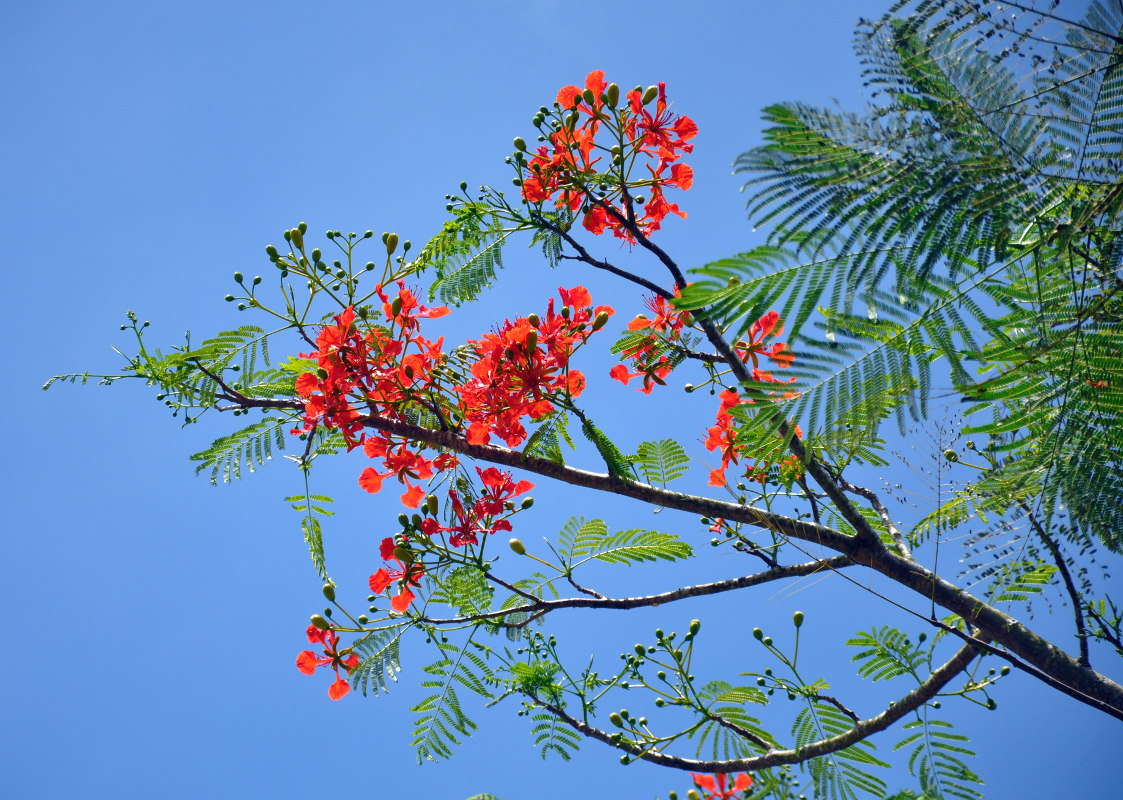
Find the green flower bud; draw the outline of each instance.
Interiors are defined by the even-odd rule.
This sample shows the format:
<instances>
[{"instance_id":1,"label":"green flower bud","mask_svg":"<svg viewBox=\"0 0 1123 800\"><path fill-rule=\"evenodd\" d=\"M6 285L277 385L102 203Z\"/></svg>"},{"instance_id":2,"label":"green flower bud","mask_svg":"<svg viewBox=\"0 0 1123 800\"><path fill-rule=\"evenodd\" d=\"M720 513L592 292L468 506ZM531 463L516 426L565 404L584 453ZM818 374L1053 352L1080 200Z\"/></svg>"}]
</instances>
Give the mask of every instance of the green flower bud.
<instances>
[{"instance_id":1,"label":"green flower bud","mask_svg":"<svg viewBox=\"0 0 1123 800\"><path fill-rule=\"evenodd\" d=\"M689 633L692 635L696 635L700 630L701 626L701 622L697 619L693 619L689 625Z\"/></svg>"},{"instance_id":2,"label":"green flower bud","mask_svg":"<svg viewBox=\"0 0 1123 800\"><path fill-rule=\"evenodd\" d=\"M591 327L591 331L594 332L600 330L609 321L609 313L601 311L595 318Z\"/></svg>"},{"instance_id":3,"label":"green flower bud","mask_svg":"<svg viewBox=\"0 0 1123 800\"><path fill-rule=\"evenodd\" d=\"M262 281L263 280L261 276L255 276L253 279L252 283L254 286L259 285Z\"/></svg>"},{"instance_id":4,"label":"green flower bud","mask_svg":"<svg viewBox=\"0 0 1123 800\"><path fill-rule=\"evenodd\" d=\"M588 105L592 106L595 102L596 98L594 94L591 90L586 88L581 95L584 100Z\"/></svg>"},{"instance_id":5,"label":"green flower bud","mask_svg":"<svg viewBox=\"0 0 1123 800\"><path fill-rule=\"evenodd\" d=\"M658 708L662 708L665 704L664 698L658 697L654 701L655 706Z\"/></svg>"},{"instance_id":6,"label":"green flower bud","mask_svg":"<svg viewBox=\"0 0 1123 800\"><path fill-rule=\"evenodd\" d=\"M400 313L402 309L403 303L401 296L400 295L394 299L391 304L391 308L392 316L397 317Z\"/></svg>"},{"instance_id":7,"label":"green flower bud","mask_svg":"<svg viewBox=\"0 0 1123 800\"><path fill-rule=\"evenodd\" d=\"M267 245L266 250L268 256L272 259L276 259L279 255L276 247L272 245Z\"/></svg>"},{"instance_id":8,"label":"green flower bud","mask_svg":"<svg viewBox=\"0 0 1123 800\"><path fill-rule=\"evenodd\" d=\"M515 137L513 142L515 147L518 151L526 151L527 147L525 140L521 137Z\"/></svg>"},{"instance_id":9,"label":"green flower bud","mask_svg":"<svg viewBox=\"0 0 1123 800\"><path fill-rule=\"evenodd\" d=\"M373 230L368 230L364 232L363 238L366 239L372 238L374 234Z\"/></svg>"},{"instance_id":10,"label":"green flower bud","mask_svg":"<svg viewBox=\"0 0 1123 800\"><path fill-rule=\"evenodd\" d=\"M430 494L426 499L426 507L431 515L437 515L439 508L439 500L435 494Z\"/></svg>"},{"instance_id":11,"label":"green flower bud","mask_svg":"<svg viewBox=\"0 0 1123 800\"><path fill-rule=\"evenodd\" d=\"M233 277L236 283L242 284L244 280L244 276L239 272L235 272Z\"/></svg>"},{"instance_id":12,"label":"green flower bud","mask_svg":"<svg viewBox=\"0 0 1123 800\"><path fill-rule=\"evenodd\" d=\"M943 452L943 456L948 462L953 463L957 462L959 458L955 450L949 448Z\"/></svg>"},{"instance_id":13,"label":"green flower bud","mask_svg":"<svg viewBox=\"0 0 1123 800\"><path fill-rule=\"evenodd\" d=\"M763 639L763 632L761 628L755 627L752 632L753 637L759 641Z\"/></svg>"},{"instance_id":14,"label":"green flower bud","mask_svg":"<svg viewBox=\"0 0 1123 800\"><path fill-rule=\"evenodd\" d=\"M634 647L635 652L638 656L642 657L646 655L646 649L644 645L637 643Z\"/></svg>"},{"instance_id":15,"label":"green flower bud","mask_svg":"<svg viewBox=\"0 0 1123 800\"><path fill-rule=\"evenodd\" d=\"M233 302L236 298L232 295L229 294L224 297L225 301L229 302ZM122 329L124 329L124 326L122 326Z\"/></svg>"},{"instance_id":16,"label":"green flower bud","mask_svg":"<svg viewBox=\"0 0 1123 800\"><path fill-rule=\"evenodd\" d=\"M659 93L658 86L652 85L645 90L642 96L641 101L643 105L647 105L657 97Z\"/></svg>"},{"instance_id":17,"label":"green flower bud","mask_svg":"<svg viewBox=\"0 0 1123 800\"><path fill-rule=\"evenodd\" d=\"M318 248L314 248L311 254L312 259L314 263L319 262L322 258L322 251Z\"/></svg>"},{"instance_id":18,"label":"green flower bud","mask_svg":"<svg viewBox=\"0 0 1123 800\"><path fill-rule=\"evenodd\" d=\"M330 601L334 601L336 596L335 587L329 583L324 585L322 590L325 597Z\"/></svg>"},{"instance_id":19,"label":"green flower bud","mask_svg":"<svg viewBox=\"0 0 1123 800\"><path fill-rule=\"evenodd\" d=\"M525 555L526 551L525 547L519 539L515 538L511 538L509 541L509 545L512 551L519 555Z\"/></svg>"},{"instance_id":20,"label":"green flower bud","mask_svg":"<svg viewBox=\"0 0 1123 800\"><path fill-rule=\"evenodd\" d=\"M461 191L466 191L468 185L466 181L461 181L459 185Z\"/></svg>"},{"instance_id":21,"label":"green flower bud","mask_svg":"<svg viewBox=\"0 0 1123 800\"><path fill-rule=\"evenodd\" d=\"M389 232L383 232L381 236L381 240L384 245L388 242Z\"/></svg>"},{"instance_id":22,"label":"green flower bud","mask_svg":"<svg viewBox=\"0 0 1123 800\"><path fill-rule=\"evenodd\" d=\"M1000 671L1000 675L1004 676L1009 674L1010 670L1010 666L1003 666Z\"/></svg>"},{"instance_id":23,"label":"green flower bud","mask_svg":"<svg viewBox=\"0 0 1123 800\"><path fill-rule=\"evenodd\" d=\"M400 561L407 563L411 563L413 560L413 553L408 547L398 546L393 548L392 555Z\"/></svg>"},{"instance_id":24,"label":"green flower bud","mask_svg":"<svg viewBox=\"0 0 1123 800\"><path fill-rule=\"evenodd\" d=\"M532 330L527 336L525 340L525 347L528 352L536 349L538 335L536 330Z\"/></svg>"},{"instance_id":25,"label":"green flower bud","mask_svg":"<svg viewBox=\"0 0 1123 800\"><path fill-rule=\"evenodd\" d=\"M388 255L392 255L397 248L399 238L396 233L390 233L387 238L386 247Z\"/></svg>"},{"instance_id":26,"label":"green flower bud","mask_svg":"<svg viewBox=\"0 0 1123 800\"><path fill-rule=\"evenodd\" d=\"M609 715L609 719L612 724L618 727L623 727L623 720L620 714L613 712Z\"/></svg>"},{"instance_id":27,"label":"green flower bud","mask_svg":"<svg viewBox=\"0 0 1123 800\"><path fill-rule=\"evenodd\" d=\"M534 499L531 497L525 497L520 504L520 508L524 510L528 509L532 507L534 503Z\"/></svg>"},{"instance_id":28,"label":"green flower bud","mask_svg":"<svg viewBox=\"0 0 1123 800\"><path fill-rule=\"evenodd\" d=\"M965 448L972 451L976 451L976 445L973 441L969 440L965 443Z\"/></svg>"},{"instance_id":29,"label":"green flower bud","mask_svg":"<svg viewBox=\"0 0 1123 800\"><path fill-rule=\"evenodd\" d=\"M616 83L612 83L607 87L606 96L607 104L614 109L617 105L619 98L619 87Z\"/></svg>"},{"instance_id":30,"label":"green flower bud","mask_svg":"<svg viewBox=\"0 0 1123 800\"><path fill-rule=\"evenodd\" d=\"M302 222L298 223L297 229L301 235L307 232L307 223L302 221Z\"/></svg>"},{"instance_id":31,"label":"green flower bud","mask_svg":"<svg viewBox=\"0 0 1123 800\"><path fill-rule=\"evenodd\" d=\"M291 241L298 250L303 249L303 240L302 236L303 232L298 228L293 228L290 232Z\"/></svg>"},{"instance_id":32,"label":"green flower bud","mask_svg":"<svg viewBox=\"0 0 1123 800\"><path fill-rule=\"evenodd\" d=\"M772 637L764 637L761 642L767 647L771 647L773 643Z\"/></svg>"},{"instance_id":33,"label":"green flower bud","mask_svg":"<svg viewBox=\"0 0 1123 800\"><path fill-rule=\"evenodd\" d=\"M369 622L369 618L365 615L358 615L357 620L360 624L364 625Z\"/></svg>"},{"instance_id":34,"label":"green flower bud","mask_svg":"<svg viewBox=\"0 0 1123 800\"><path fill-rule=\"evenodd\" d=\"M311 622L313 626L321 630L329 630L331 626L329 622L322 616L318 614L311 615Z\"/></svg>"},{"instance_id":35,"label":"green flower bud","mask_svg":"<svg viewBox=\"0 0 1123 800\"><path fill-rule=\"evenodd\" d=\"M687 793L688 800L701 800L701 796L699 792L694 789L690 789Z\"/></svg>"},{"instance_id":36,"label":"green flower bud","mask_svg":"<svg viewBox=\"0 0 1123 800\"><path fill-rule=\"evenodd\" d=\"M801 611L796 611L793 615L793 623L797 629L801 627L803 623L804 619L804 613Z\"/></svg>"},{"instance_id":37,"label":"green flower bud","mask_svg":"<svg viewBox=\"0 0 1123 800\"><path fill-rule=\"evenodd\" d=\"M403 528L408 527L409 523L409 517L404 513L400 513L398 517L398 521Z\"/></svg>"},{"instance_id":38,"label":"green flower bud","mask_svg":"<svg viewBox=\"0 0 1123 800\"><path fill-rule=\"evenodd\" d=\"M535 328L539 327L540 323L540 319L537 314L531 313L527 318L528 322Z\"/></svg>"}]
</instances>

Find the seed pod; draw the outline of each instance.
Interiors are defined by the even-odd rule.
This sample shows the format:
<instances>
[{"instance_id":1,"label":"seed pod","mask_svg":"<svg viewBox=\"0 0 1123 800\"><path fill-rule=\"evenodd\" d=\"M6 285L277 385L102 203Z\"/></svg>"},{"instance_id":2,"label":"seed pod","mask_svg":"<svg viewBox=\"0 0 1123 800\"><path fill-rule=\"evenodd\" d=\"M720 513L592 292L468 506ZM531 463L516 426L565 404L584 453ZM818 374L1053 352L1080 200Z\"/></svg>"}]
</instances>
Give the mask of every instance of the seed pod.
<instances>
[{"instance_id":1,"label":"seed pod","mask_svg":"<svg viewBox=\"0 0 1123 800\"><path fill-rule=\"evenodd\" d=\"M298 228L293 228L290 232L291 241L298 250L303 249L303 232Z\"/></svg>"},{"instance_id":2,"label":"seed pod","mask_svg":"<svg viewBox=\"0 0 1123 800\"><path fill-rule=\"evenodd\" d=\"M396 233L390 233L387 238L386 247L388 255L392 255L397 248L399 238Z\"/></svg>"},{"instance_id":3,"label":"seed pod","mask_svg":"<svg viewBox=\"0 0 1123 800\"><path fill-rule=\"evenodd\" d=\"M512 551L519 555L525 555L526 551L525 547L519 539L515 538L511 538L509 541L509 545Z\"/></svg>"},{"instance_id":4,"label":"seed pod","mask_svg":"<svg viewBox=\"0 0 1123 800\"><path fill-rule=\"evenodd\" d=\"M335 587L329 583L324 585L322 590L325 597L330 601L334 601L336 596Z\"/></svg>"},{"instance_id":5,"label":"seed pod","mask_svg":"<svg viewBox=\"0 0 1123 800\"><path fill-rule=\"evenodd\" d=\"M797 629L801 627L803 623L804 619L804 613L797 610L793 615L793 623Z\"/></svg>"},{"instance_id":6,"label":"seed pod","mask_svg":"<svg viewBox=\"0 0 1123 800\"><path fill-rule=\"evenodd\" d=\"M311 622L314 627L321 630L329 630L331 626L329 622L322 616L318 614L311 615Z\"/></svg>"},{"instance_id":7,"label":"seed pod","mask_svg":"<svg viewBox=\"0 0 1123 800\"><path fill-rule=\"evenodd\" d=\"M619 98L619 87L616 83L612 83L607 87L606 94L606 99L609 106L615 108L617 105Z\"/></svg>"},{"instance_id":8,"label":"seed pod","mask_svg":"<svg viewBox=\"0 0 1123 800\"><path fill-rule=\"evenodd\" d=\"M521 137L515 137L513 143L515 147L518 151L526 151L527 147L525 140Z\"/></svg>"},{"instance_id":9,"label":"seed pod","mask_svg":"<svg viewBox=\"0 0 1123 800\"><path fill-rule=\"evenodd\" d=\"M645 90L642 96L641 101L643 105L647 105L657 97L659 93L658 86L652 85Z\"/></svg>"}]
</instances>

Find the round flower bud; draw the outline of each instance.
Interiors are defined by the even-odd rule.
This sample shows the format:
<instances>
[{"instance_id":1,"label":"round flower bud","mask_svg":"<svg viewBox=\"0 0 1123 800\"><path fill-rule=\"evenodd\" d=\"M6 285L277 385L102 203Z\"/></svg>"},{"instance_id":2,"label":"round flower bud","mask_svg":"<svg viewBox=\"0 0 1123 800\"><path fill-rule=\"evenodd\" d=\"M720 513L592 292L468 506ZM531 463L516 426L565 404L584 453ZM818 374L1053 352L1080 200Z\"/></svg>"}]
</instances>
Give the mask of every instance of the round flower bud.
<instances>
[{"instance_id":1,"label":"round flower bud","mask_svg":"<svg viewBox=\"0 0 1123 800\"><path fill-rule=\"evenodd\" d=\"M609 719L612 724L618 727L623 727L623 720L620 714L614 712L609 715Z\"/></svg>"},{"instance_id":2,"label":"round flower bud","mask_svg":"<svg viewBox=\"0 0 1123 800\"><path fill-rule=\"evenodd\" d=\"M232 295L229 294L224 297L225 301L229 302L233 302L236 298ZM124 326L122 326L122 329L124 329Z\"/></svg>"},{"instance_id":3,"label":"round flower bud","mask_svg":"<svg viewBox=\"0 0 1123 800\"><path fill-rule=\"evenodd\" d=\"M409 517L404 513L399 513L398 520L399 524L403 526L403 529L409 525Z\"/></svg>"},{"instance_id":4,"label":"round flower bud","mask_svg":"<svg viewBox=\"0 0 1123 800\"><path fill-rule=\"evenodd\" d=\"M943 452L943 455L946 460L951 463L955 463L959 460L958 456L955 450L949 448Z\"/></svg>"},{"instance_id":5,"label":"round flower bud","mask_svg":"<svg viewBox=\"0 0 1123 800\"><path fill-rule=\"evenodd\" d=\"M965 444L966 449L973 451L977 450L976 449L976 445L973 440L968 440Z\"/></svg>"},{"instance_id":6,"label":"round flower bud","mask_svg":"<svg viewBox=\"0 0 1123 800\"><path fill-rule=\"evenodd\" d=\"M773 643L772 637L764 637L761 642L767 647L771 647Z\"/></svg>"},{"instance_id":7,"label":"round flower bud","mask_svg":"<svg viewBox=\"0 0 1123 800\"><path fill-rule=\"evenodd\" d=\"M515 147L518 151L524 151L528 148L525 141L522 137L515 137L513 143Z\"/></svg>"},{"instance_id":8,"label":"round flower bud","mask_svg":"<svg viewBox=\"0 0 1123 800\"><path fill-rule=\"evenodd\" d=\"M388 255L392 255L397 248L399 238L396 233L390 233L387 238L386 247Z\"/></svg>"},{"instance_id":9,"label":"round flower bud","mask_svg":"<svg viewBox=\"0 0 1123 800\"><path fill-rule=\"evenodd\" d=\"M581 96L584 101L591 106L593 105L596 99L595 95L590 89L586 88L582 93Z\"/></svg>"},{"instance_id":10,"label":"round flower bud","mask_svg":"<svg viewBox=\"0 0 1123 800\"><path fill-rule=\"evenodd\" d=\"M301 235L307 232L307 223L302 221L302 222L298 223L297 229Z\"/></svg>"},{"instance_id":11,"label":"round flower bud","mask_svg":"<svg viewBox=\"0 0 1123 800\"><path fill-rule=\"evenodd\" d=\"M532 507L534 503L534 499L531 497L525 497L520 504L520 508L524 510L528 509Z\"/></svg>"},{"instance_id":12,"label":"round flower bud","mask_svg":"<svg viewBox=\"0 0 1123 800\"><path fill-rule=\"evenodd\" d=\"M1004 676L1009 674L1010 670L1010 666L1003 666L1000 671L1000 675Z\"/></svg>"},{"instance_id":13,"label":"round flower bud","mask_svg":"<svg viewBox=\"0 0 1123 800\"><path fill-rule=\"evenodd\" d=\"M321 630L329 630L331 626L329 622L322 616L318 614L311 615L311 622L314 627Z\"/></svg>"},{"instance_id":14,"label":"round flower bud","mask_svg":"<svg viewBox=\"0 0 1123 800\"><path fill-rule=\"evenodd\" d=\"M291 241L298 250L303 248L303 240L302 236L303 232L298 228L293 228L290 232Z\"/></svg>"},{"instance_id":15,"label":"round flower bud","mask_svg":"<svg viewBox=\"0 0 1123 800\"><path fill-rule=\"evenodd\" d=\"M609 319L609 313L601 311L595 318L590 330L594 332L602 329Z\"/></svg>"},{"instance_id":16,"label":"round flower bud","mask_svg":"<svg viewBox=\"0 0 1123 800\"><path fill-rule=\"evenodd\" d=\"M701 796L699 792L694 789L690 789L687 793L688 800L701 800Z\"/></svg>"},{"instance_id":17,"label":"round flower bud","mask_svg":"<svg viewBox=\"0 0 1123 800\"><path fill-rule=\"evenodd\" d=\"M336 596L335 587L329 583L324 585L322 590L325 597L330 601L334 601Z\"/></svg>"},{"instance_id":18,"label":"round flower bud","mask_svg":"<svg viewBox=\"0 0 1123 800\"><path fill-rule=\"evenodd\" d=\"M753 637L759 641L763 639L763 632L761 628L755 627L752 632Z\"/></svg>"},{"instance_id":19,"label":"round flower bud","mask_svg":"<svg viewBox=\"0 0 1123 800\"><path fill-rule=\"evenodd\" d=\"M642 657L646 655L646 649L644 645L637 643L634 647L635 652L638 656Z\"/></svg>"},{"instance_id":20,"label":"round flower bud","mask_svg":"<svg viewBox=\"0 0 1123 800\"><path fill-rule=\"evenodd\" d=\"M691 635L695 635L699 632L701 627L701 623L699 619L695 619L690 622L689 627L689 631Z\"/></svg>"},{"instance_id":21,"label":"round flower bud","mask_svg":"<svg viewBox=\"0 0 1123 800\"><path fill-rule=\"evenodd\" d=\"M511 538L509 541L509 545L512 551L519 555L525 555L526 551L525 547L519 539L515 538Z\"/></svg>"},{"instance_id":22,"label":"round flower bud","mask_svg":"<svg viewBox=\"0 0 1123 800\"><path fill-rule=\"evenodd\" d=\"M268 256L272 259L276 259L278 256L278 252L276 247L272 245L267 245L266 250Z\"/></svg>"},{"instance_id":23,"label":"round flower bud","mask_svg":"<svg viewBox=\"0 0 1123 800\"><path fill-rule=\"evenodd\" d=\"M364 625L369 622L369 618L365 615L360 615L356 618L359 623Z\"/></svg>"},{"instance_id":24,"label":"round flower bud","mask_svg":"<svg viewBox=\"0 0 1123 800\"><path fill-rule=\"evenodd\" d=\"M793 615L793 623L797 629L801 627L803 623L804 619L804 613L797 610Z\"/></svg>"},{"instance_id":25,"label":"round flower bud","mask_svg":"<svg viewBox=\"0 0 1123 800\"><path fill-rule=\"evenodd\" d=\"M658 697L654 701L655 706L658 708L662 708L665 704L664 698Z\"/></svg>"},{"instance_id":26,"label":"round flower bud","mask_svg":"<svg viewBox=\"0 0 1123 800\"><path fill-rule=\"evenodd\" d=\"M235 272L233 277L234 277L235 282L240 284L243 283L244 277L241 272Z\"/></svg>"},{"instance_id":27,"label":"round flower bud","mask_svg":"<svg viewBox=\"0 0 1123 800\"><path fill-rule=\"evenodd\" d=\"M535 328L539 327L540 323L540 319L537 314L532 313L527 316L528 322Z\"/></svg>"},{"instance_id":28,"label":"round flower bud","mask_svg":"<svg viewBox=\"0 0 1123 800\"><path fill-rule=\"evenodd\" d=\"M658 86L652 85L645 90L642 96L641 101L643 105L647 105L658 96L659 91Z\"/></svg>"},{"instance_id":29,"label":"round flower bud","mask_svg":"<svg viewBox=\"0 0 1123 800\"><path fill-rule=\"evenodd\" d=\"M261 276L255 276L253 279L252 284L256 286L256 285L260 284L263 280Z\"/></svg>"}]
</instances>

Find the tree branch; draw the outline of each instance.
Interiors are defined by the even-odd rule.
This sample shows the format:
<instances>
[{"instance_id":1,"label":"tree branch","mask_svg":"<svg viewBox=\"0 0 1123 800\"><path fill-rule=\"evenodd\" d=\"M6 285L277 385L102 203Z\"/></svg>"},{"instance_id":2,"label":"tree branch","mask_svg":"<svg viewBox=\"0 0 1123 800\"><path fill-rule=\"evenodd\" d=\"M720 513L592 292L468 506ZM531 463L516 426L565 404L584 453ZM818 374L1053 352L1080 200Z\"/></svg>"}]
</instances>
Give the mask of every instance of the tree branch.
<instances>
[{"instance_id":1,"label":"tree branch","mask_svg":"<svg viewBox=\"0 0 1123 800\"><path fill-rule=\"evenodd\" d=\"M1023 501L1020 505L1038 536L1050 552L1055 563L1061 575L1073 607L1074 618L1079 646L1079 663L1085 666L1090 666L1088 642L1088 636L1082 611L1082 601L1069 571L1063 555L1055 542L1034 516L1031 508Z\"/></svg>"},{"instance_id":2,"label":"tree branch","mask_svg":"<svg viewBox=\"0 0 1123 800\"><path fill-rule=\"evenodd\" d=\"M645 752L643 748L619 741L610 734L573 717L562 708L544 702L532 694L527 694L539 705L585 736L627 751L642 760L668 767L699 772L724 773L759 770L775 766L795 764L842 750L885 729L931 699L958 674L964 671L979 652L974 644L966 644L947 662L935 670L926 681L875 717L858 722L847 732L794 749L784 750L771 750L762 755L743 759L721 760L702 760L688 759L656 752Z\"/></svg>"},{"instance_id":3,"label":"tree branch","mask_svg":"<svg viewBox=\"0 0 1123 800\"><path fill-rule=\"evenodd\" d=\"M654 607L693 597L706 596L750 587L788 578L802 577L826 570L835 570L854 565L848 556L835 556L830 558L775 568L743 577L685 587L657 594L628 598L578 597L553 600L541 600L532 596L532 602L502 610L449 619L425 618L424 622L436 625L453 625L503 617L515 613L532 613L539 615L566 608L599 608L625 610L643 607ZM526 597L527 593L516 590L511 585L496 578L489 573L488 578ZM507 626L522 627L525 622Z\"/></svg>"}]
</instances>

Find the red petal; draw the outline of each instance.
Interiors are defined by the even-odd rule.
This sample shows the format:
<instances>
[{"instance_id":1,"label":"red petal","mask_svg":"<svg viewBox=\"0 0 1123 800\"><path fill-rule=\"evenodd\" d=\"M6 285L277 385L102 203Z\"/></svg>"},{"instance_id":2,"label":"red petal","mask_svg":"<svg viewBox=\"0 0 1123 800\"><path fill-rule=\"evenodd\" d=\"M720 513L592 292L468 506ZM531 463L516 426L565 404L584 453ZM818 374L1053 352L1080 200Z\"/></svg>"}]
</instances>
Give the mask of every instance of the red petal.
<instances>
[{"instance_id":1,"label":"red petal","mask_svg":"<svg viewBox=\"0 0 1123 800\"><path fill-rule=\"evenodd\" d=\"M402 593L392 599L391 604L392 608L400 613L405 613L416 597L406 588Z\"/></svg>"},{"instance_id":2,"label":"red petal","mask_svg":"<svg viewBox=\"0 0 1123 800\"><path fill-rule=\"evenodd\" d=\"M741 792L753 785L753 780L748 773L742 773L737 777L731 791L737 792Z\"/></svg>"},{"instance_id":3,"label":"red petal","mask_svg":"<svg viewBox=\"0 0 1123 800\"><path fill-rule=\"evenodd\" d=\"M370 589L373 594L381 594L391 582L390 574L384 569L378 569L368 580L368 584Z\"/></svg>"},{"instance_id":4,"label":"red petal","mask_svg":"<svg viewBox=\"0 0 1123 800\"><path fill-rule=\"evenodd\" d=\"M557 95L556 100L560 107L565 110L573 108L581 94L581 90L577 86L570 85L562 88Z\"/></svg>"},{"instance_id":5,"label":"red petal","mask_svg":"<svg viewBox=\"0 0 1123 800\"><path fill-rule=\"evenodd\" d=\"M350 690L349 683L341 678L336 678L338 679L329 686L329 696L333 701L337 701L348 694Z\"/></svg>"},{"instance_id":6,"label":"red petal","mask_svg":"<svg viewBox=\"0 0 1123 800\"><path fill-rule=\"evenodd\" d=\"M311 393L319 388L319 380L313 373L303 373L297 379L295 383L295 390L297 394L303 397L308 397Z\"/></svg>"},{"instance_id":7,"label":"red petal","mask_svg":"<svg viewBox=\"0 0 1123 800\"><path fill-rule=\"evenodd\" d=\"M672 182L681 189L686 190L690 189L693 184L693 170L689 165L681 163L677 163L671 166Z\"/></svg>"},{"instance_id":8,"label":"red petal","mask_svg":"<svg viewBox=\"0 0 1123 800\"><path fill-rule=\"evenodd\" d=\"M296 659L296 665L301 672L307 675L313 675L317 666L317 659L314 652L305 650L301 652Z\"/></svg>"},{"instance_id":9,"label":"red petal","mask_svg":"<svg viewBox=\"0 0 1123 800\"><path fill-rule=\"evenodd\" d=\"M467 441L471 444L487 444L490 440L490 433L488 425L478 422L473 422L468 429L466 437Z\"/></svg>"},{"instance_id":10,"label":"red petal","mask_svg":"<svg viewBox=\"0 0 1123 800\"><path fill-rule=\"evenodd\" d=\"M601 95L604 91L606 87L603 70L596 70L589 73L586 79L585 85L587 89L592 91L598 103Z\"/></svg>"},{"instance_id":11,"label":"red petal","mask_svg":"<svg viewBox=\"0 0 1123 800\"><path fill-rule=\"evenodd\" d=\"M393 537L385 537L380 544L380 556L384 561L388 561L392 556L392 552L396 545Z\"/></svg>"},{"instance_id":12,"label":"red petal","mask_svg":"<svg viewBox=\"0 0 1123 800\"><path fill-rule=\"evenodd\" d=\"M401 500L404 505L409 508L417 508L424 496L424 492L420 486L411 486L406 493L401 495Z\"/></svg>"},{"instance_id":13,"label":"red petal","mask_svg":"<svg viewBox=\"0 0 1123 800\"><path fill-rule=\"evenodd\" d=\"M306 631L306 635L310 643L324 643L327 631L322 630L313 625L309 625Z\"/></svg>"},{"instance_id":14,"label":"red petal","mask_svg":"<svg viewBox=\"0 0 1123 800\"><path fill-rule=\"evenodd\" d=\"M361 488L372 494L380 492L382 481L384 476L379 475L373 468L367 467L361 474L358 481Z\"/></svg>"}]
</instances>

